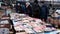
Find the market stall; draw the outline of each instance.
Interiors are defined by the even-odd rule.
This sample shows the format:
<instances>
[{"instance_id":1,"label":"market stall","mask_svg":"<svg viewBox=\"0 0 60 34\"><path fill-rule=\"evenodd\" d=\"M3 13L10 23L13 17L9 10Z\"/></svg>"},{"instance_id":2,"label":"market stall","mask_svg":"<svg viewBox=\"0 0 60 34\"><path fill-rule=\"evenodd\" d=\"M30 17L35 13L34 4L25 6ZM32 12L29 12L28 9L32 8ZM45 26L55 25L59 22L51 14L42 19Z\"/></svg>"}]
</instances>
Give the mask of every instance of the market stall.
<instances>
[{"instance_id":1,"label":"market stall","mask_svg":"<svg viewBox=\"0 0 60 34\"><path fill-rule=\"evenodd\" d=\"M58 32L56 31L59 31L55 28L49 25L52 25L44 22L40 19L30 17L25 14L12 13L10 15L11 18L10 19L12 20L14 28L16 32L16 34L18 34L22 32L25 32L25 34L48 34L45 32L49 32L49 34L52 33L50 34L54 33L57 34Z\"/></svg>"},{"instance_id":2,"label":"market stall","mask_svg":"<svg viewBox=\"0 0 60 34\"><path fill-rule=\"evenodd\" d=\"M42 25L43 23L41 22L41 20L38 19L32 18L23 14L16 14L16 15L14 14L15 16L13 16L11 15L11 17L13 17L11 18L13 22L14 25L14 27L16 31L25 31L26 33L32 33L32 34L36 32L39 32L40 33L40 32L43 32L44 29L47 27L45 25ZM42 24L39 23L42 23ZM13 19L12 18L13 18ZM40 28L41 27L41 28Z\"/></svg>"}]
</instances>

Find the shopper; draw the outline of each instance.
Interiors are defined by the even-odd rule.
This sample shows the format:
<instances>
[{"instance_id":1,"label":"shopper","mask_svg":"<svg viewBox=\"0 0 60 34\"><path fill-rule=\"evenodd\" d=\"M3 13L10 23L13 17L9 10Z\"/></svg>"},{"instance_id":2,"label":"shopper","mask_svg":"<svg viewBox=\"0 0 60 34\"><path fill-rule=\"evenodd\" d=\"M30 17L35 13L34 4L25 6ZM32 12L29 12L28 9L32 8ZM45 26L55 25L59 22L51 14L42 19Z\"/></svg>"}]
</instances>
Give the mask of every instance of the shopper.
<instances>
[{"instance_id":1,"label":"shopper","mask_svg":"<svg viewBox=\"0 0 60 34\"><path fill-rule=\"evenodd\" d=\"M26 14L28 14L31 18L32 16L32 7L29 2L26 2Z\"/></svg>"},{"instance_id":2,"label":"shopper","mask_svg":"<svg viewBox=\"0 0 60 34\"><path fill-rule=\"evenodd\" d=\"M24 13L24 10L23 12L22 7L20 3L19 2L16 6L16 12L19 13Z\"/></svg>"},{"instance_id":3,"label":"shopper","mask_svg":"<svg viewBox=\"0 0 60 34\"><path fill-rule=\"evenodd\" d=\"M26 9L27 11L26 6L25 4L21 4L23 5L21 6L24 13L25 15L26 13Z\"/></svg>"},{"instance_id":4,"label":"shopper","mask_svg":"<svg viewBox=\"0 0 60 34\"><path fill-rule=\"evenodd\" d=\"M39 5L37 0L35 0L32 8L33 8L33 17L36 18L40 18L41 13L41 9Z\"/></svg>"},{"instance_id":5,"label":"shopper","mask_svg":"<svg viewBox=\"0 0 60 34\"><path fill-rule=\"evenodd\" d=\"M16 12L17 14L19 10L18 9L18 4L15 5Z\"/></svg>"},{"instance_id":6,"label":"shopper","mask_svg":"<svg viewBox=\"0 0 60 34\"><path fill-rule=\"evenodd\" d=\"M48 14L49 14L48 8L44 2L40 2L42 3L41 12L41 19L45 21L46 22Z\"/></svg>"},{"instance_id":7,"label":"shopper","mask_svg":"<svg viewBox=\"0 0 60 34\"><path fill-rule=\"evenodd\" d=\"M10 6L6 6L5 11L5 13L7 16L12 12Z\"/></svg>"},{"instance_id":8,"label":"shopper","mask_svg":"<svg viewBox=\"0 0 60 34\"><path fill-rule=\"evenodd\" d=\"M49 7L49 15L50 17L53 13L54 12L52 4L50 4Z\"/></svg>"}]
</instances>

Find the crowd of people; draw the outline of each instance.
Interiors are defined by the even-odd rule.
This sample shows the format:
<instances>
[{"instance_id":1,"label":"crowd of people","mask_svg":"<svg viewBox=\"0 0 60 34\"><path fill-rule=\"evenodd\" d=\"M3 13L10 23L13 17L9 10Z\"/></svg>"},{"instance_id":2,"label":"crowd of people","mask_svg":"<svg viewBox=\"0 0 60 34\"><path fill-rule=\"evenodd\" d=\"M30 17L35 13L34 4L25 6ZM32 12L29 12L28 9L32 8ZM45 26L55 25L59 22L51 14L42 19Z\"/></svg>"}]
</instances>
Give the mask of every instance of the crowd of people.
<instances>
[{"instance_id":1,"label":"crowd of people","mask_svg":"<svg viewBox=\"0 0 60 34\"><path fill-rule=\"evenodd\" d=\"M30 17L39 18L45 21L47 20L47 17L49 13L48 7L43 3L45 2L41 2L42 4L42 6L40 7L37 0L35 0L33 5L32 5L28 2L25 3L25 5L18 2L16 4L16 12L19 13L24 13L30 16Z\"/></svg>"},{"instance_id":2,"label":"crowd of people","mask_svg":"<svg viewBox=\"0 0 60 34\"><path fill-rule=\"evenodd\" d=\"M16 5L14 6L16 11L16 13L21 13L29 15L29 16L34 18L38 18L46 22L48 14L50 16L53 11L52 7L53 7L50 3L49 7L47 6L45 2L41 2L41 7L39 4L37 0L35 0L33 4L29 3L31 2L27 2L21 3L23 2L16 1ZM50 10L52 11L49 11Z\"/></svg>"},{"instance_id":3,"label":"crowd of people","mask_svg":"<svg viewBox=\"0 0 60 34\"><path fill-rule=\"evenodd\" d=\"M40 2L42 3L42 7L41 5L40 7L37 0L35 0L32 6L29 2L27 2L24 4L22 4L19 2L16 3L16 12L19 13L24 13L30 16L31 17L37 18L41 19L45 21L47 20L47 17L49 13L49 9L44 2Z\"/></svg>"}]
</instances>

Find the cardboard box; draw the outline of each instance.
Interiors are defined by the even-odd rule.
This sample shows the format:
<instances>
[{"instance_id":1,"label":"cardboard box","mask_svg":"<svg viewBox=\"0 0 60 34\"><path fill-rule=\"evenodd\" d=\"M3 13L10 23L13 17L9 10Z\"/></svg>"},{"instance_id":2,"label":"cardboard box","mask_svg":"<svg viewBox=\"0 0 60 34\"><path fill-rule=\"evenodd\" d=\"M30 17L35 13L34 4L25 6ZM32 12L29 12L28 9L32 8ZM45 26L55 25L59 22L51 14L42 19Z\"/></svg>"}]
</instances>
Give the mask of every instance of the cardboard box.
<instances>
[{"instance_id":1,"label":"cardboard box","mask_svg":"<svg viewBox=\"0 0 60 34\"><path fill-rule=\"evenodd\" d=\"M26 34L26 32L18 32L20 33L15 33L18 34Z\"/></svg>"}]
</instances>

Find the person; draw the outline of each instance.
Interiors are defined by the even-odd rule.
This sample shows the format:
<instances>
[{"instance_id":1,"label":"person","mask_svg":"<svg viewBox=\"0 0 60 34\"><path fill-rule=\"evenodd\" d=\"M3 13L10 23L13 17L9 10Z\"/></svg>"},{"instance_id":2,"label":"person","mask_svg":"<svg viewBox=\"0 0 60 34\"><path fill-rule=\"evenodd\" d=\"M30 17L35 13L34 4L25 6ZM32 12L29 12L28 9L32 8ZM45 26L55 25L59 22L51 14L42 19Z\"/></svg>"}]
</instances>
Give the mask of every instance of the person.
<instances>
[{"instance_id":1,"label":"person","mask_svg":"<svg viewBox=\"0 0 60 34\"><path fill-rule=\"evenodd\" d=\"M53 13L54 12L52 4L50 4L49 7L49 15L50 17Z\"/></svg>"},{"instance_id":2,"label":"person","mask_svg":"<svg viewBox=\"0 0 60 34\"><path fill-rule=\"evenodd\" d=\"M14 9L15 5L16 4L12 4L12 9Z\"/></svg>"},{"instance_id":3,"label":"person","mask_svg":"<svg viewBox=\"0 0 60 34\"><path fill-rule=\"evenodd\" d=\"M23 5L21 6L24 13L25 15L26 11L26 7L25 4L21 4Z\"/></svg>"},{"instance_id":4,"label":"person","mask_svg":"<svg viewBox=\"0 0 60 34\"><path fill-rule=\"evenodd\" d=\"M33 17L36 18L40 18L41 13L41 9L39 5L37 0L35 0L33 6L32 4L33 8L33 12L31 13L33 13Z\"/></svg>"},{"instance_id":5,"label":"person","mask_svg":"<svg viewBox=\"0 0 60 34\"><path fill-rule=\"evenodd\" d=\"M26 2L26 14L28 14L31 18L32 16L32 10L33 12L32 7L29 2Z\"/></svg>"},{"instance_id":6,"label":"person","mask_svg":"<svg viewBox=\"0 0 60 34\"><path fill-rule=\"evenodd\" d=\"M48 8L44 2L40 2L42 3L41 10L41 19L46 22L48 14L49 14Z\"/></svg>"},{"instance_id":7,"label":"person","mask_svg":"<svg viewBox=\"0 0 60 34\"><path fill-rule=\"evenodd\" d=\"M24 10L23 12L22 7L20 3L19 2L16 6L16 12L19 13L24 13Z\"/></svg>"},{"instance_id":8,"label":"person","mask_svg":"<svg viewBox=\"0 0 60 34\"><path fill-rule=\"evenodd\" d=\"M18 4L15 5L16 12L17 14L19 10L18 9Z\"/></svg>"},{"instance_id":9,"label":"person","mask_svg":"<svg viewBox=\"0 0 60 34\"><path fill-rule=\"evenodd\" d=\"M5 14L8 16L12 11L10 7L11 6L6 6L5 10Z\"/></svg>"}]
</instances>

